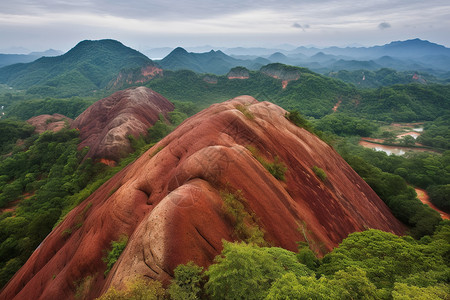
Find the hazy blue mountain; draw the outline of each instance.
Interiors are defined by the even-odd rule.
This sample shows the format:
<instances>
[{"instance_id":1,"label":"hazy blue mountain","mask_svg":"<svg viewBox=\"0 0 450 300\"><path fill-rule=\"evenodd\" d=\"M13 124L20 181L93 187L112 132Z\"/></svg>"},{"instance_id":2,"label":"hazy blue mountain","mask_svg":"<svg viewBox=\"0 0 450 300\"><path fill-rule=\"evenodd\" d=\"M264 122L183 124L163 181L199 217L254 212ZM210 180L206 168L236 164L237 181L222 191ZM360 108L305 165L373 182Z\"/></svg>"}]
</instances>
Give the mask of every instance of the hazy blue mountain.
<instances>
[{"instance_id":1,"label":"hazy blue mountain","mask_svg":"<svg viewBox=\"0 0 450 300\"><path fill-rule=\"evenodd\" d=\"M413 40L399 41L395 41L382 46L364 47L347 47L343 48L335 47L330 47L321 49L315 48L297 47L292 53L301 53L310 56L314 55L315 53L322 52L326 54L346 56L357 58L378 58L383 56L387 56L407 58L418 58L429 55L441 55L450 56L450 49L443 46L425 40L417 39L411 39Z\"/></svg>"},{"instance_id":2,"label":"hazy blue mountain","mask_svg":"<svg viewBox=\"0 0 450 300\"><path fill-rule=\"evenodd\" d=\"M26 63L31 62L41 57L46 56L55 56L63 54L62 53L62 52L57 50L49 49L49 50L42 52L32 52L29 54L0 54L0 67L18 63Z\"/></svg>"},{"instance_id":3,"label":"hazy blue mountain","mask_svg":"<svg viewBox=\"0 0 450 300\"><path fill-rule=\"evenodd\" d=\"M332 63L330 67L334 70L376 70L381 68L381 66L371 60L369 61L347 60L339 60L337 61Z\"/></svg>"},{"instance_id":4,"label":"hazy blue mountain","mask_svg":"<svg viewBox=\"0 0 450 300\"><path fill-rule=\"evenodd\" d=\"M243 66L252 69L258 69L267 61L255 60L244 60L231 57L219 50L213 50L203 53L195 53L186 51L184 48L179 47L175 49L168 55L158 62L163 68L163 69L176 71L177 70L191 70L200 73L210 73L220 75L226 74L230 69L236 66Z\"/></svg>"},{"instance_id":5,"label":"hazy blue mountain","mask_svg":"<svg viewBox=\"0 0 450 300\"><path fill-rule=\"evenodd\" d=\"M348 47L344 48L334 47L330 47L321 49L313 47L299 47L292 51L280 51L266 57L272 62L281 62L287 64L309 68L317 72L326 73L331 71L346 70L357 70L361 69L372 70L383 68L389 68L401 71L413 71L428 72L443 78L450 68L450 49L441 45L418 39L403 41L396 41L382 46L366 47Z\"/></svg>"}]
</instances>

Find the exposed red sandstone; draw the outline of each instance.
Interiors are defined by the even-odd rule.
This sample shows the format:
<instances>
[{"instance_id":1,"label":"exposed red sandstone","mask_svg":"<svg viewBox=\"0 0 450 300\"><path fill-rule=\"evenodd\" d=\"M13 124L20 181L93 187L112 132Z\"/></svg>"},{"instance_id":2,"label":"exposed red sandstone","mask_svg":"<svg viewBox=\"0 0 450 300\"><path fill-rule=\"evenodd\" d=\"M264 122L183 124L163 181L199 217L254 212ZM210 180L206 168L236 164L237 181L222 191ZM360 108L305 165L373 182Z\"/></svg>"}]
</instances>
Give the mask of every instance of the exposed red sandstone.
<instances>
[{"instance_id":1,"label":"exposed red sandstone","mask_svg":"<svg viewBox=\"0 0 450 300\"><path fill-rule=\"evenodd\" d=\"M131 69L122 70L115 79L110 82L109 87L112 88L119 88L125 85L127 85L146 82L156 77L163 75L163 71L160 67L155 64L151 64L141 68Z\"/></svg>"},{"instance_id":2,"label":"exposed red sandstone","mask_svg":"<svg viewBox=\"0 0 450 300\"><path fill-rule=\"evenodd\" d=\"M132 135L138 137L147 133L147 129L157 122L160 114L166 117L168 112L174 109L174 105L161 95L145 87L138 87L117 92L110 96L96 102L74 120L71 127L79 129L81 142L78 148L89 147L89 151L86 157L103 160L111 164L132 151L130 142L127 136Z\"/></svg>"},{"instance_id":3,"label":"exposed red sandstone","mask_svg":"<svg viewBox=\"0 0 450 300\"><path fill-rule=\"evenodd\" d=\"M60 114L56 114L50 115L44 114L46 115L41 115L30 118L27 122L31 125L35 127L35 133L42 133L48 131L57 132L65 127L70 125L73 120L65 116Z\"/></svg>"},{"instance_id":4,"label":"exposed red sandstone","mask_svg":"<svg viewBox=\"0 0 450 300\"><path fill-rule=\"evenodd\" d=\"M0 299L73 299L78 283L86 282L87 298L97 297L111 286L123 287L124 282L137 274L168 282L176 266L191 260L202 266L209 265L222 248L222 239L233 240L233 226L223 212L220 192L224 186L240 191L247 200L246 210L255 214L268 242L273 245L296 251L297 242L307 239L311 247L320 255L332 250L351 232L374 228L401 234L406 229L391 213L383 202L331 147L306 130L296 127L285 118L286 110L267 102L258 102L250 96L242 96L220 104L216 104L185 121L178 128L107 182L80 205L69 213L65 219L45 240L3 290ZM246 150L248 145L255 147L269 160L276 156L288 166L285 182L276 179ZM130 237L127 247L106 278L102 275L106 267L101 259L112 240L117 240L123 233ZM321 181L312 170L313 165L322 168L327 174L326 182ZM73 230L70 235L63 233L69 228ZM242 113L242 106L248 111L247 116Z\"/></svg>"}]
</instances>

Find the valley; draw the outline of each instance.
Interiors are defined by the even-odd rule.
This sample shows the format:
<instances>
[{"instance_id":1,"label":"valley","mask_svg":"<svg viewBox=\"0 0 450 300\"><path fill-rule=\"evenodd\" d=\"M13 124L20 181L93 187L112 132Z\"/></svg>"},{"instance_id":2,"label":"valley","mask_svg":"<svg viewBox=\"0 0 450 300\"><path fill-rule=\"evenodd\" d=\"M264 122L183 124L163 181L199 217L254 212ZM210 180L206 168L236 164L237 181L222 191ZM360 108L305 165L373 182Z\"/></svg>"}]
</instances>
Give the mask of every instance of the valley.
<instances>
[{"instance_id":1,"label":"valley","mask_svg":"<svg viewBox=\"0 0 450 300\"><path fill-rule=\"evenodd\" d=\"M291 289L315 299L395 299L411 288L425 299L444 299L450 290L445 278L448 271L450 192L450 87L442 69L425 74L426 67L405 71L408 62L395 59L398 69L381 68L390 58L384 57L366 65L362 52L388 56L403 51L428 47L444 55L447 49L425 41L415 40L388 44L381 48L353 49L334 48L326 49L299 48L297 53L277 53L260 57L234 55L223 49L197 54L179 47L157 62L115 40L83 41L64 54L0 68L0 280L2 299L89 299L132 298L141 290L159 299L221 299L228 294L230 298L273 299ZM320 74L308 68L312 58L321 61ZM360 83L362 73L367 84Z\"/></svg>"}]
</instances>

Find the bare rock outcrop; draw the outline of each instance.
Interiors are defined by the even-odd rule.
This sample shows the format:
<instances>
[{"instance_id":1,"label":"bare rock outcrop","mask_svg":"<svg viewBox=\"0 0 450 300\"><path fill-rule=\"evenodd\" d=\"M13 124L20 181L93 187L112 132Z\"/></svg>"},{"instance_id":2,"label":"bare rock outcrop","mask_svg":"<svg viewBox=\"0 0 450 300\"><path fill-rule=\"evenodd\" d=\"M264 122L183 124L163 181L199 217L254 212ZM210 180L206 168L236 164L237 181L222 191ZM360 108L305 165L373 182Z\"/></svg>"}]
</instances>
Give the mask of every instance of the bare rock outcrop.
<instances>
[{"instance_id":1,"label":"bare rock outcrop","mask_svg":"<svg viewBox=\"0 0 450 300\"><path fill-rule=\"evenodd\" d=\"M71 124L73 120L63 115L59 114L47 115L49 114L45 114L30 118L30 119L26 122L35 127L35 133L42 133L48 131L56 132L62 129Z\"/></svg>"},{"instance_id":2,"label":"bare rock outcrop","mask_svg":"<svg viewBox=\"0 0 450 300\"><path fill-rule=\"evenodd\" d=\"M264 66L260 70L260 72L276 79L280 79L282 82L282 88L285 89L290 81L294 81L299 79L301 75L300 69L296 67L284 65L279 63L275 63Z\"/></svg>"},{"instance_id":3,"label":"bare rock outcrop","mask_svg":"<svg viewBox=\"0 0 450 300\"><path fill-rule=\"evenodd\" d=\"M65 219L43 242L0 294L1 299L73 299L77 288L84 287L83 293L90 299L98 296L112 286L122 288L125 282L137 274L167 282L173 275L173 270L177 265L191 261L207 267L222 250L222 239L233 240L237 239L233 223L224 210L223 192L233 191L245 197L245 211L256 216L255 221L264 233L264 238L269 244L296 251L298 242L307 240L316 253L322 255L330 251L352 232L373 228L401 234L405 231L404 225L399 222L375 193L330 146L306 130L296 126L285 118L286 111L272 103L260 102L249 96L241 96L226 102L214 105L183 122L178 128L146 152L140 158L117 174L67 215ZM129 239L127 246L110 272L104 277L106 266L102 259L113 240L118 240L121 235L127 235ZM257 149L260 156L269 161L276 161L286 164L285 180L278 180L257 160L249 149ZM313 170L314 166L323 169L327 176L326 180L320 179Z\"/></svg>"},{"instance_id":4,"label":"bare rock outcrop","mask_svg":"<svg viewBox=\"0 0 450 300\"><path fill-rule=\"evenodd\" d=\"M110 96L96 102L74 120L71 127L79 129L81 142L79 148L90 147L86 157L113 163L132 151L131 145L128 136L131 135L138 137L147 133L147 129L158 121L160 114L167 118L167 112L174 110L174 105L161 95L150 89L145 87L136 87L117 92Z\"/></svg>"}]
</instances>

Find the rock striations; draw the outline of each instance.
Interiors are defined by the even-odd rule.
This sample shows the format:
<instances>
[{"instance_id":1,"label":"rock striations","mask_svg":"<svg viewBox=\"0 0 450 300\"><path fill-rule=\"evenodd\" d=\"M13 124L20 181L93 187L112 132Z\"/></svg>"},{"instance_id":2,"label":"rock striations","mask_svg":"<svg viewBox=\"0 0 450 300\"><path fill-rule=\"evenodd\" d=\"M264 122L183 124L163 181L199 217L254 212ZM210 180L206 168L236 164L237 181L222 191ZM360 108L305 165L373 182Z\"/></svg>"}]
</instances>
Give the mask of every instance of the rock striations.
<instances>
[{"instance_id":1,"label":"rock striations","mask_svg":"<svg viewBox=\"0 0 450 300\"><path fill-rule=\"evenodd\" d=\"M96 102L74 120L71 127L79 129L81 142L79 148L89 147L88 157L95 159L99 159L107 163L112 163L131 152L131 146L128 136L131 135L138 137L147 133L147 129L157 122L161 114L166 118L168 112L174 109L174 105L161 95L145 87L138 87L117 92L110 96Z\"/></svg>"},{"instance_id":2,"label":"rock striations","mask_svg":"<svg viewBox=\"0 0 450 300\"><path fill-rule=\"evenodd\" d=\"M374 228L401 234L406 230L373 191L331 147L309 132L294 125L285 118L286 111L271 103L258 101L249 96L241 96L226 102L214 105L185 121L173 132L116 175L67 215L64 221L52 232L2 291L0 299L71 299L80 287L84 287L83 294L90 299L98 296L112 286L121 288L126 281L137 274L168 282L176 266L191 260L203 266L209 265L222 248L222 240L236 240L232 219L224 211L224 192L240 193L245 199L245 211L256 216L255 221L264 233L264 239L271 245L296 250L298 241L307 241L317 254L322 255L335 247L351 232ZM102 259L112 240L118 240L121 235L127 235L129 239L127 246L110 272L104 277L106 266ZM261 157L268 161L278 160L287 166L284 182L273 177L248 149L258 150ZM324 170L328 178L322 180L313 172L314 165Z\"/></svg>"},{"instance_id":3,"label":"rock striations","mask_svg":"<svg viewBox=\"0 0 450 300\"><path fill-rule=\"evenodd\" d=\"M35 132L40 134L46 131L56 132L61 130L67 126L70 126L73 120L65 116L60 114L56 114L50 115L44 114L46 115L41 115L33 117L27 120L27 123L35 127Z\"/></svg>"}]
</instances>

